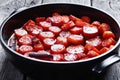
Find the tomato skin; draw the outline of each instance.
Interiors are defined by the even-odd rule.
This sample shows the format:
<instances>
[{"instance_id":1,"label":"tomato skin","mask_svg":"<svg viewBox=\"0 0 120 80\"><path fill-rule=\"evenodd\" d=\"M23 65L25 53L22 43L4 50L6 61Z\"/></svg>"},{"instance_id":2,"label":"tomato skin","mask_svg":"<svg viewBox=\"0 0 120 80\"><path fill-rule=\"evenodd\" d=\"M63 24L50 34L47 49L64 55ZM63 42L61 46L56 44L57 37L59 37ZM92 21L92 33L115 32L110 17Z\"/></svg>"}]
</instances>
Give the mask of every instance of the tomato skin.
<instances>
[{"instance_id":1,"label":"tomato skin","mask_svg":"<svg viewBox=\"0 0 120 80\"><path fill-rule=\"evenodd\" d=\"M80 27L74 27L70 29L70 32L73 34L82 34L83 29Z\"/></svg>"},{"instance_id":2,"label":"tomato skin","mask_svg":"<svg viewBox=\"0 0 120 80\"><path fill-rule=\"evenodd\" d=\"M38 23L42 21L45 21L45 17L36 17L35 19L36 23Z\"/></svg>"},{"instance_id":3,"label":"tomato skin","mask_svg":"<svg viewBox=\"0 0 120 80\"><path fill-rule=\"evenodd\" d=\"M53 27L49 27L49 31L53 32L57 37L61 31L61 28L60 28L56 26L51 26Z\"/></svg>"},{"instance_id":4,"label":"tomato skin","mask_svg":"<svg viewBox=\"0 0 120 80\"><path fill-rule=\"evenodd\" d=\"M35 26L35 22L32 20L28 20L23 26L23 27L25 30L27 26Z\"/></svg>"},{"instance_id":5,"label":"tomato skin","mask_svg":"<svg viewBox=\"0 0 120 80\"><path fill-rule=\"evenodd\" d=\"M70 21L69 17L65 15L64 16L63 14L62 19L63 24L64 24Z\"/></svg>"},{"instance_id":6,"label":"tomato skin","mask_svg":"<svg viewBox=\"0 0 120 80\"><path fill-rule=\"evenodd\" d=\"M104 48L100 49L100 54L102 54L108 51L110 49L106 47L102 47Z\"/></svg>"},{"instance_id":7,"label":"tomato skin","mask_svg":"<svg viewBox=\"0 0 120 80\"><path fill-rule=\"evenodd\" d=\"M45 21L41 21L41 23L40 21L38 25L42 27L44 30L48 30L50 26L51 27L52 26L50 22Z\"/></svg>"},{"instance_id":8,"label":"tomato skin","mask_svg":"<svg viewBox=\"0 0 120 80\"><path fill-rule=\"evenodd\" d=\"M105 30L106 31L110 31L110 26L108 24L104 23L103 23L98 27L99 33L99 34L103 34Z\"/></svg>"},{"instance_id":9,"label":"tomato skin","mask_svg":"<svg viewBox=\"0 0 120 80\"><path fill-rule=\"evenodd\" d=\"M89 52L88 50L87 56L91 58L92 57L98 56L100 54L94 51L95 50L90 50Z\"/></svg>"},{"instance_id":10,"label":"tomato skin","mask_svg":"<svg viewBox=\"0 0 120 80\"><path fill-rule=\"evenodd\" d=\"M102 45L102 41L100 37L94 37L96 38L92 38L88 40L86 40L86 44L88 44L97 48L98 49L100 49Z\"/></svg>"},{"instance_id":11,"label":"tomato skin","mask_svg":"<svg viewBox=\"0 0 120 80\"><path fill-rule=\"evenodd\" d=\"M84 37L81 35L77 35L73 34L69 36L68 35L67 40L68 42L74 44L82 44L84 41Z\"/></svg>"},{"instance_id":12,"label":"tomato skin","mask_svg":"<svg viewBox=\"0 0 120 80\"><path fill-rule=\"evenodd\" d=\"M110 47L110 45L115 45L116 41L111 37L110 38L104 39L102 42L102 46L105 47Z\"/></svg>"},{"instance_id":13,"label":"tomato skin","mask_svg":"<svg viewBox=\"0 0 120 80\"><path fill-rule=\"evenodd\" d=\"M68 46L68 43L67 38L58 36L56 40L56 44L63 44L64 46Z\"/></svg>"},{"instance_id":14,"label":"tomato skin","mask_svg":"<svg viewBox=\"0 0 120 80\"><path fill-rule=\"evenodd\" d=\"M75 15L70 15L69 18L71 20L75 22L75 21L80 20L82 20L80 18L73 16Z\"/></svg>"},{"instance_id":15,"label":"tomato skin","mask_svg":"<svg viewBox=\"0 0 120 80\"><path fill-rule=\"evenodd\" d=\"M115 38L115 36L113 32L111 31L104 31L103 36L103 38L111 38L109 37Z\"/></svg>"},{"instance_id":16,"label":"tomato skin","mask_svg":"<svg viewBox=\"0 0 120 80\"><path fill-rule=\"evenodd\" d=\"M81 19L86 22L89 23L91 22L90 18L87 16L82 16Z\"/></svg>"},{"instance_id":17,"label":"tomato skin","mask_svg":"<svg viewBox=\"0 0 120 80\"><path fill-rule=\"evenodd\" d=\"M51 46L51 54L63 54L65 51L65 46L61 44L55 44Z\"/></svg>"},{"instance_id":18,"label":"tomato skin","mask_svg":"<svg viewBox=\"0 0 120 80\"><path fill-rule=\"evenodd\" d=\"M44 50L44 46L41 44L36 44L35 43L34 48L35 51Z\"/></svg>"},{"instance_id":19,"label":"tomato skin","mask_svg":"<svg viewBox=\"0 0 120 80\"><path fill-rule=\"evenodd\" d=\"M49 31L44 31L42 32L38 35L38 37L41 41L42 40L46 38L54 38L55 35L53 35L55 34Z\"/></svg>"},{"instance_id":20,"label":"tomato skin","mask_svg":"<svg viewBox=\"0 0 120 80\"><path fill-rule=\"evenodd\" d=\"M18 41L18 44L21 45L31 45L32 43L32 36L30 35L26 35L22 36Z\"/></svg>"},{"instance_id":21,"label":"tomato skin","mask_svg":"<svg viewBox=\"0 0 120 80\"><path fill-rule=\"evenodd\" d=\"M93 21L91 25L99 27L100 26L100 22L98 21Z\"/></svg>"},{"instance_id":22,"label":"tomato skin","mask_svg":"<svg viewBox=\"0 0 120 80\"><path fill-rule=\"evenodd\" d=\"M88 25L91 25L89 23L85 22L80 19L81 20L76 20L75 23L76 26L81 27Z\"/></svg>"},{"instance_id":23,"label":"tomato skin","mask_svg":"<svg viewBox=\"0 0 120 80\"><path fill-rule=\"evenodd\" d=\"M83 26L83 35L88 38L96 37L98 34L98 28L95 26Z\"/></svg>"},{"instance_id":24,"label":"tomato skin","mask_svg":"<svg viewBox=\"0 0 120 80\"><path fill-rule=\"evenodd\" d=\"M18 50L19 53L24 54L28 52L32 52L33 51L33 47L29 45L21 45Z\"/></svg>"},{"instance_id":25,"label":"tomato skin","mask_svg":"<svg viewBox=\"0 0 120 80\"><path fill-rule=\"evenodd\" d=\"M62 25L61 28L63 30L67 30L75 26L75 23L73 21L69 21L68 23Z\"/></svg>"},{"instance_id":26,"label":"tomato skin","mask_svg":"<svg viewBox=\"0 0 120 80\"><path fill-rule=\"evenodd\" d=\"M22 29L15 29L14 32L15 36L17 36L19 38L27 34L28 34L26 30Z\"/></svg>"},{"instance_id":27,"label":"tomato skin","mask_svg":"<svg viewBox=\"0 0 120 80\"><path fill-rule=\"evenodd\" d=\"M43 41L43 43L45 47L45 48L50 49L50 47L57 41L51 38L45 38Z\"/></svg>"},{"instance_id":28,"label":"tomato skin","mask_svg":"<svg viewBox=\"0 0 120 80\"><path fill-rule=\"evenodd\" d=\"M72 34L68 31L61 31L59 35L61 36L59 37L65 37L66 38Z\"/></svg>"},{"instance_id":29,"label":"tomato skin","mask_svg":"<svg viewBox=\"0 0 120 80\"><path fill-rule=\"evenodd\" d=\"M84 47L81 45L70 45L72 46L68 46L66 49L67 52L73 54L80 54L84 52Z\"/></svg>"}]
</instances>

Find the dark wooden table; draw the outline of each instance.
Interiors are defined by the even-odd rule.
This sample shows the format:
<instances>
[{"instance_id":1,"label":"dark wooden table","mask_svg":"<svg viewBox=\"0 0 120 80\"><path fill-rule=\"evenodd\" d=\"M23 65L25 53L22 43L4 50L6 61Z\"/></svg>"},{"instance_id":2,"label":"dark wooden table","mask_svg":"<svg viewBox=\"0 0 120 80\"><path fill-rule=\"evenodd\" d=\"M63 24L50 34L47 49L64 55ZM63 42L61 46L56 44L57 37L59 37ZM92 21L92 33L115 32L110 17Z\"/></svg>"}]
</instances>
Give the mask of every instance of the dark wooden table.
<instances>
[{"instance_id":1,"label":"dark wooden table","mask_svg":"<svg viewBox=\"0 0 120 80\"><path fill-rule=\"evenodd\" d=\"M120 21L120 0L0 0L0 25L4 19L9 16L9 14L13 12L15 10L25 6L29 7L30 6L38 4L51 3L53 3L57 2L57 3L61 2L68 3L66 2L70 3L74 3L84 5L96 7L106 11L107 12L114 16L118 21L119 23ZM10 62L7 58L1 45L0 46L0 80L33 80L29 78L28 78L16 69ZM117 63L107 68L104 74L101 78L101 80L120 80L120 62ZM89 80L91 80L90 78Z\"/></svg>"}]
</instances>

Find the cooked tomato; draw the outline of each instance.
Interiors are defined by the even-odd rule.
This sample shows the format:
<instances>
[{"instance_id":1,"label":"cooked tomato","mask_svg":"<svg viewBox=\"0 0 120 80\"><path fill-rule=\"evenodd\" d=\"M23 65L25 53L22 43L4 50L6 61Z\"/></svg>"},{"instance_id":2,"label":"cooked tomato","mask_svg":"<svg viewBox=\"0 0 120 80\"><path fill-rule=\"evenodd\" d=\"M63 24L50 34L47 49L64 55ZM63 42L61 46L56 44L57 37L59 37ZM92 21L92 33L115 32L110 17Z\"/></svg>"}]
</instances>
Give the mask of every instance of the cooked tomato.
<instances>
[{"instance_id":1,"label":"cooked tomato","mask_svg":"<svg viewBox=\"0 0 120 80\"><path fill-rule=\"evenodd\" d=\"M70 32L73 34L82 34L83 28L79 27L74 27L70 29Z\"/></svg>"},{"instance_id":2,"label":"cooked tomato","mask_svg":"<svg viewBox=\"0 0 120 80\"><path fill-rule=\"evenodd\" d=\"M35 24L36 23L32 20L28 20L23 26L24 29L26 29L26 26L34 26Z\"/></svg>"},{"instance_id":3,"label":"cooked tomato","mask_svg":"<svg viewBox=\"0 0 120 80\"><path fill-rule=\"evenodd\" d=\"M23 36L18 40L18 44L21 45L31 45L32 44L32 40L31 35L25 35Z\"/></svg>"},{"instance_id":4,"label":"cooked tomato","mask_svg":"<svg viewBox=\"0 0 120 80\"><path fill-rule=\"evenodd\" d=\"M72 34L68 31L61 31L59 35L61 36L59 37L65 37L65 38L71 35Z\"/></svg>"},{"instance_id":5,"label":"cooked tomato","mask_svg":"<svg viewBox=\"0 0 120 80\"><path fill-rule=\"evenodd\" d=\"M32 46L28 45L21 45L19 48L18 52L22 54L25 54L27 52L32 52L34 50Z\"/></svg>"},{"instance_id":6,"label":"cooked tomato","mask_svg":"<svg viewBox=\"0 0 120 80\"><path fill-rule=\"evenodd\" d=\"M43 41L43 43L45 47L46 48L50 49L50 47L57 41L51 38L45 38Z\"/></svg>"},{"instance_id":7,"label":"cooked tomato","mask_svg":"<svg viewBox=\"0 0 120 80\"><path fill-rule=\"evenodd\" d=\"M115 36L113 32L111 31L104 31L103 36L103 38L111 38L109 37L115 38Z\"/></svg>"},{"instance_id":8,"label":"cooked tomato","mask_svg":"<svg viewBox=\"0 0 120 80\"><path fill-rule=\"evenodd\" d=\"M73 15L71 15L70 14L69 19L73 21L81 20L81 19Z\"/></svg>"},{"instance_id":9,"label":"cooked tomato","mask_svg":"<svg viewBox=\"0 0 120 80\"><path fill-rule=\"evenodd\" d=\"M69 21L68 23L62 25L61 28L63 30L67 30L75 26L74 22L73 21Z\"/></svg>"},{"instance_id":10,"label":"cooked tomato","mask_svg":"<svg viewBox=\"0 0 120 80\"><path fill-rule=\"evenodd\" d=\"M45 30L46 30L50 29L48 28L51 27L51 23L50 22L42 21L38 23L40 24L39 25Z\"/></svg>"},{"instance_id":11,"label":"cooked tomato","mask_svg":"<svg viewBox=\"0 0 120 80\"><path fill-rule=\"evenodd\" d=\"M76 20L75 23L76 26L81 27L85 26L90 25L90 24L81 20Z\"/></svg>"},{"instance_id":12,"label":"cooked tomato","mask_svg":"<svg viewBox=\"0 0 120 80\"><path fill-rule=\"evenodd\" d=\"M79 45L80 44L84 42L84 37L81 35L77 35L73 34L67 37L67 41L70 43Z\"/></svg>"},{"instance_id":13,"label":"cooked tomato","mask_svg":"<svg viewBox=\"0 0 120 80\"><path fill-rule=\"evenodd\" d=\"M47 18L43 17L36 17L35 19L36 23L38 23L45 20Z\"/></svg>"},{"instance_id":14,"label":"cooked tomato","mask_svg":"<svg viewBox=\"0 0 120 80\"><path fill-rule=\"evenodd\" d=\"M83 26L83 35L88 38L95 37L98 35L98 28L95 26Z\"/></svg>"},{"instance_id":15,"label":"cooked tomato","mask_svg":"<svg viewBox=\"0 0 120 80\"><path fill-rule=\"evenodd\" d=\"M84 46L80 45L70 45L72 46L68 46L66 49L67 52L70 53L75 54L79 54L84 52Z\"/></svg>"},{"instance_id":16,"label":"cooked tomato","mask_svg":"<svg viewBox=\"0 0 120 80\"><path fill-rule=\"evenodd\" d=\"M116 42L111 36L110 38L104 39L102 42L102 46L105 47L110 47L110 45L114 45Z\"/></svg>"},{"instance_id":17,"label":"cooked tomato","mask_svg":"<svg viewBox=\"0 0 120 80\"><path fill-rule=\"evenodd\" d=\"M82 16L81 19L86 22L89 23L91 22L91 19L87 16Z\"/></svg>"},{"instance_id":18,"label":"cooked tomato","mask_svg":"<svg viewBox=\"0 0 120 80\"><path fill-rule=\"evenodd\" d=\"M54 54L63 54L65 51L65 46L61 44L55 44L51 46L51 53Z\"/></svg>"},{"instance_id":19,"label":"cooked tomato","mask_svg":"<svg viewBox=\"0 0 120 80\"><path fill-rule=\"evenodd\" d=\"M100 54L102 54L108 51L110 49L107 47L102 47L104 48L100 49Z\"/></svg>"},{"instance_id":20,"label":"cooked tomato","mask_svg":"<svg viewBox=\"0 0 120 80\"><path fill-rule=\"evenodd\" d=\"M63 44L64 46L68 46L68 43L67 38L58 36L56 40L56 44Z\"/></svg>"},{"instance_id":21,"label":"cooked tomato","mask_svg":"<svg viewBox=\"0 0 120 80\"><path fill-rule=\"evenodd\" d=\"M89 57L94 57L99 55L100 54L94 51L95 50L90 50L90 52L89 50L87 54L88 56Z\"/></svg>"},{"instance_id":22,"label":"cooked tomato","mask_svg":"<svg viewBox=\"0 0 120 80\"><path fill-rule=\"evenodd\" d=\"M14 32L15 36L17 36L19 38L27 34L27 31L23 29L19 28L21 29L15 29Z\"/></svg>"},{"instance_id":23,"label":"cooked tomato","mask_svg":"<svg viewBox=\"0 0 120 80\"><path fill-rule=\"evenodd\" d=\"M57 37L61 31L61 28L60 28L56 26L51 26L53 27L49 27L49 31L53 32Z\"/></svg>"},{"instance_id":24,"label":"cooked tomato","mask_svg":"<svg viewBox=\"0 0 120 80\"><path fill-rule=\"evenodd\" d=\"M44 32L40 32L40 34L38 36L40 40L42 40L46 38L54 38L55 35L53 35L55 34L49 31L42 31Z\"/></svg>"},{"instance_id":25,"label":"cooked tomato","mask_svg":"<svg viewBox=\"0 0 120 80\"><path fill-rule=\"evenodd\" d=\"M63 17L62 15L62 20L63 24L69 22L70 21L69 16L64 15Z\"/></svg>"},{"instance_id":26,"label":"cooked tomato","mask_svg":"<svg viewBox=\"0 0 120 80\"><path fill-rule=\"evenodd\" d=\"M91 25L99 27L97 26L100 26L100 22L98 21L93 21Z\"/></svg>"},{"instance_id":27,"label":"cooked tomato","mask_svg":"<svg viewBox=\"0 0 120 80\"><path fill-rule=\"evenodd\" d=\"M95 47L98 49L100 49L102 45L102 41L100 37L94 37L96 38L92 38L88 40L86 40L86 43Z\"/></svg>"},{"instance_id":28,"label":"cooked tomato","mask_svg":"<svg viewBox=\"0 0 120 80\"><path fill-rule=\"evenodd\" d=\"M43 45L39 43L40 44L36 44L35 43L34 48L35 51L44 50L44 46Z\"/></svg>"},{"instance_id":29,"label":"cooked tomato","mask_svg":"<svg viewBox=\"0 0 120 80\"><path fill-rule=\"evenodd\" d=\"M73 54L68 53L64 54L64 60L67 61L76 61L78 58L77 54Z\"/></svg>"}]
</instances>

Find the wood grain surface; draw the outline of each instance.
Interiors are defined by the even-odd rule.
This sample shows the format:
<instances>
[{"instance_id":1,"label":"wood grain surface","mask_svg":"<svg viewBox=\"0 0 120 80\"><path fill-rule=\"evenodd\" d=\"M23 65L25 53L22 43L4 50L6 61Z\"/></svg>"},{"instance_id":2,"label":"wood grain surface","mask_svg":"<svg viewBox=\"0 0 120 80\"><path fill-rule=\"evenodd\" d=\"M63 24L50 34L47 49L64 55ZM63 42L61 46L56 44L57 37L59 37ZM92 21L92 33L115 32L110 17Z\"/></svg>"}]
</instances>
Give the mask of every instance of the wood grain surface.
<instances>
[{"instance_id":1,"label":"wood grain surface","mask_svg":"<svg viewBox=\"0 0 120 80\"><path fill-rule=\"evenodd\" d=\"M39 4L50 3L74 3L83 5L92 6L98 8L107 12L116 18L120 24L120 0L0 0L0 25L13 11L23 7L27 7ZM0 46L0 80L24 80L25 76L14 67L9 61L6 57L6 56L3 49L1 45ZM120 80L120 62L119 62L115 64L106 69L106 71L104 75L101 80ZM27 80L32 80L29 78L27 78Z\"/></svg>"}]
</instances>

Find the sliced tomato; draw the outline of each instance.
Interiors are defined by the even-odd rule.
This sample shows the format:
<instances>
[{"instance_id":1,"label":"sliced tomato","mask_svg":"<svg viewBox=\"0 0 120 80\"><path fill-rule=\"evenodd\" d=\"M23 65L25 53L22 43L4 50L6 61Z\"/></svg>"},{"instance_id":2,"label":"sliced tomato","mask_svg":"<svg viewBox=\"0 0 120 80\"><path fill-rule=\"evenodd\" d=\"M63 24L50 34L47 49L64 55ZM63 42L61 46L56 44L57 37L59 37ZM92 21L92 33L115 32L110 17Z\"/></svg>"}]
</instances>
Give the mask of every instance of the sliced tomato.
<instances>
[{"instance_id":1,"label":"sliced tomato","mask_svg":"<svg viewBox=\"0 0 120 80\"><path fill-rule=\"evenodd\" d=\"M91 25L99 27L97 26L100 26L100 22L98 21L93 21Z\"/></svg>"},{"instance_id":2,"label":"sliced tomato","mask_svg":"<svg viewBox=\"0 0 120 80\"><path fill-rule=\"evenodd\" d=\"M81 33L81 35L71 34L73 35L71 35L67 37L67 41L70 43L79 45L80 44L84 42L84 38Z\"/></svg>"},{"instance_id":3,"label":"sliced tomato","mask_svg":"<svg viewBox=\"0 0 120 80\"><path fill-rule=\"evenodd\" d=\"M64 15L63 14L62 19L63 24L69 22L70 21L69 16Z\"/></svg>"},{"instance_id":4,"label":"sliced tomato","mask_svg":"<svg viewBox=\"0 0 120 80\"><path fill-rule=\"evenodd\" d=\"M42 40L46 38L54 38L55 35L53 35L55 34L49 31L44 31L42 32L41 32L38 36L40 40Z\"/></svg>"},{"instance_id":5,"label":"sliced tomato","mask_svg":"<svg viewBox=\"0 0 120 80\"><path fill-rule=\"evenodd\" d=\"M65 37L65 38L71 35L72 34L68 31L61 31L59 35L61 36L59 37Z\"/></svg>"},{"instance_id":6,"label":"sliced tomato","mask_svg":"<svg viewBox=\"0 0 120 80\"><path fill-rule=\"evenodd\" d=\"M45 47L46 48L50 49L50 47L57 41L51 38L45 38L43 41L43 43Z\"/></svg>"},{"instance_id":7,"label":"sliced tomato","mask_svg":"<svg viewBox=\"0 0 120 80\"><path fill-rule=\"evenodd\" d=\"M51 46L51 53L54 54L63 54L65 51L65 46L62 44L55 44Z\"/></svg>"},{"instance_id":8,"label":"sliced tomato","mask_svg":"<svg viewBox=\"0 0 120 80\"><path fill-rule=\"evenodd\" d=\"M36 17L35 19L36 23L38 23L42 21L45 21L46 18L44 17Z\"/></svg>"},{"instance_id":9,"label":"sliced tomato","mask_svg":"<svg viewBox=\"0 0 120 80\"><path fill-rule=\"evenodd\" d=\"M111 31L104 31L103 36L103 38L111 38L109 37L115 38L115 36L113 32Z\"/></svg>"},{"instance_id":10,"label":"sliced tomato","mask_svg":"<svg viewBox=\"0 0 120 80\"><path fill-rule=\"evenodd\" d=\"M104 48L100 49L100 54L102 54L108 51L110 49L107 47L102 47Z\"/></svg>"},{"instance_id":11,"label":"sliced tomato","mask_svg":"<svg viewBox=\"0 0 120 80\"><path fill-rule=\"evenodd\" d=\"M48 30L50 26L51 27L52 26L50 22L45 21L41 21L41 23L40 21L38 25L42 27L44 30Z\"/></svg>"},{"instance_id":12,"label":"sliced tomato","mask_svg":"<svg viewBox=\"0 0 120 80\"><path fill-rule=\"evenodd\" d=\"M85 26L90 25L89 23L85 22L80 19L81 20L76 20L75 23L76 26L81 27Z\"/></svg>"},{"instance_id":13,"label":"sliced tomato","mask_svg":"<svg viewBox=\"0 0 120 80\"><path fill-rule=\"evenodd\" d=\"M111 37L110 38L104 39L102 42L102 46L105 47L110 47L110 45L115 45L116 41Z\"/></svg>"},{"instance_id":14,"label":"sliced tomato","mask_svg":"<svg viewBox=\"0 0 120 80\"><path fill-rule=\"evenodd\" d=\"M98 35L98 28L95 26L83 26L83 35L88 38L95 37Z\"/></svg>"},{"instance_id":15,"label":"sliced tomato","mask_svg":"<svg viewBox=\"0 0 120 80\"><path fill-rule=\"evenodd\" d=\"M15 36L17 36L19 38L27 34L28 34L26 30L19 28L21 29L16 29L14 30Z\"/></svg>"},{"instance_id":16,"label":"sliced tomato","mask_svg":"<svg viewBox=\"0 0 120 80\"><path fill-rule=\"evenodd\" d=\"M64 54L64 60L67 61L76 61L78 58L77 54L73 54L68 53Z\"/></svg>"},{"instance_id":17,"label":"sliced tomato","mask_svg":"<svg viewBox=\"0 0 120 80\"><path fill-rule=\"evenodd\" d=\"M85 22L90 23L91 21L91 19L87 16L82 16L81 19Z\"/></svg>"},{"instance_id":18,"label":"sliced tomato","mask_svg":"<svg viewBox=\"0 0 120 80\"><path fill-rule=\"evenodd\" d=\"M51 26L53 27L49 27L49 31L53 32L57 37L61 31L61 28L60 28L56 26Z\"/></svg>"},{"instance_id":19,"label":"sliced tomato","mask_svg":"<svg viewBox=\"0 0 120 80\"><path fill-rule=\"evenodd\" d=\"M36 44L35 43L34 48L35 51L44 50L44 46L43 45L39 43L40 44Z\"/></svg>"},{"instance_id":20,"label":"sliced tomato","mask_svg":"<svg viewBox=\"0 0 120 80\"><path fill-rule=\"evenodd\" d=\"M100 34L103 34L105 30L106 31L110 31L110 25L109 25L106 23L102 23L98 28Z\"/></svg>"},{"instance_id":21,"label":"sliced tomato","mask_svg":"<svg viewBox=\"0 0 120 80\"><path fill-rule=\"evenodd\" d=\"M87 55L88 57L92 57L99 56L99 53L95 52L97 51L91 50L89 51L88 51Z\"/></svg>"},{"instance_id":22,"label":"sliced tomato","mask_svg":"<svg viewBox=\"0 0 120 80\"><path fill-rule=\"evenodd\" d=\"M28 20L23 26L24 29L26 29L26 26L34 26L36 23L32 20Z\"/></svg>"},{"instance_id":23,"label":"sliced tomato","mask_svg":"<svg viewBox=\"0 0 120 80\"><path fill-rule=\"evenodd\" d=\"M31 35L26 35L22 36L18 41L18 44L21 45L31 45L32 43L32 39Z\"/></svg>"},{"instance_id":24,"label":"sliced tomato","mask_svg":"<svg viewBox=\"0 0 120 80\"><path fill-rule=\"evenodd\" d=\"M51 54L53 55L53 59L50 60L54 61L63 61L64 59L64 58L63 54Z\"/></svg>"},{"instance_id":25,"label":"sliced tomato","mask_svg":"<svg viewBox=\"0 0 120 80\"><path fill-rule=\"evenodd\" d=\"M33 47L29 45L21 45L19 48L18 52L22 54L24 54L28 52L32 52L33 51Z\"/></svg>"},{"instance_id":26,"label":"sliced tomato","mask_svg":"<svg viewBox=\"0 0 120 80\"><path fill-rule=\"evenodd\" d=\"M68 46L66 49L67 52L70 53L75 54L79 54L84 52L84 46L80 45L70 45L72 46Z\"/></svg>"},{"instance_id":27,"label":"sliced tomato","mask_svg":"<svg viewBox=\"0 0 120 80\"><path fill-rule=\"evenodd\" d=\"M56 40L56 44L63 44L64 46L68 46L68 43L67 38L58 36Z\"/></svg>"},{"instance_id":28,"label":"sliced tomato","mask_svg":"<svg viewBox=\"0 0 120 80\"><path fill-rule=\"evenodd\" d=\"M82 34L83 29L81 28L83 27L74 27L70 29L70 32L73 34Z\"/></svg>"},{"instance_id":29,"label":"sliced tomato","mask_svg":"<svg viewBox=\"0 0 120 80\"><path fill-rule=\"evenodd\" d=\"M69 18L71 20L75 22L75 21L80 20L81 20L81 19L73 15L70 15Z\"/></svg>"},{"instance_id":30,"label":"sliced tomato","mask_svg":"<svg viewBox=\"0 0 120 80\"><path fill-rule=\"evenodd\" d=\"M62 25L61 28L62 30L66 30L70 29L75 26L75 23L73 21L69 21L68 23Z\"/></svg>"}]
</instances>

